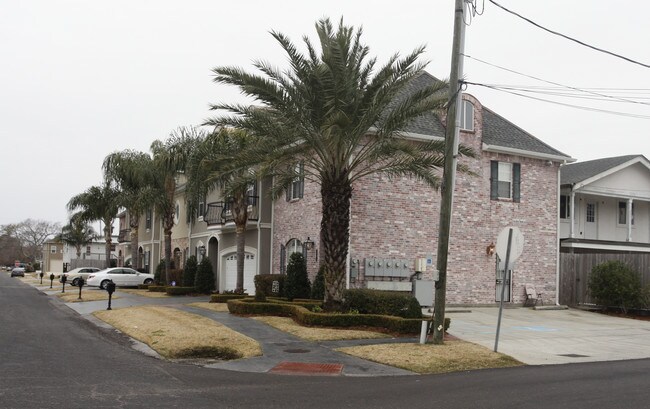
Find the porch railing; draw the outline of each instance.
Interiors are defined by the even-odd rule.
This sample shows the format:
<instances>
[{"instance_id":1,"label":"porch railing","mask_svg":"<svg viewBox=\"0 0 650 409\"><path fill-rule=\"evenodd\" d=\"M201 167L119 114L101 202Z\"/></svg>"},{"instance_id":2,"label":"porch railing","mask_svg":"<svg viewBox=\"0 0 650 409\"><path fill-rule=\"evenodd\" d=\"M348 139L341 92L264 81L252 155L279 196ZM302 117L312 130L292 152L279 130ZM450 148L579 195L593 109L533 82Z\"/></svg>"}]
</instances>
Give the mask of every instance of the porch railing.
<instances>
[{"instance_id":1,"label":"porch railing","mask_svg":"<svg viewBox=\"0 0 650 409\"><path fill-rule=\"evenodd\" d=\"M224 225L230 222L234 222L234 218L231 210L233 205L233 200L228 201L224 201L208 203L207 205L206 212L203 218L204 222L209 226ZM247 196L248 206L248 221L257 221L259 218L259 196Z\"/></svg>"}]
</instances>

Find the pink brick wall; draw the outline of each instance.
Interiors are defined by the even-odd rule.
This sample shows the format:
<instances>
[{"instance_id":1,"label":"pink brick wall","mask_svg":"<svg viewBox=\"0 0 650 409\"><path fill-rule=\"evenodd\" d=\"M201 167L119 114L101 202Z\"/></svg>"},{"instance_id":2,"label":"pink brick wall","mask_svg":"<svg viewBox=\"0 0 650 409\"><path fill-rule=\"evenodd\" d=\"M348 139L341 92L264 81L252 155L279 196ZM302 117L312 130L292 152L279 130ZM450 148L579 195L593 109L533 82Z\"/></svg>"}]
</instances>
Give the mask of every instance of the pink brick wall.
<instances>
[{"instance_id":1,"label":"pink brick wall","mask_svg":"<svg viewBox=\"0 0 650 409\"><path fill-rule=\"evenodd\" d=\"M475 104L475 131L461 133L461 142L473 148L479 157L461 159L477 175L457 174L448 265L447 300L448 304L490 304L495 302L495 256L486 256L486 248L505 226L518 226L525 237L524 253L514 268L512 301L519 304L525 300L523 284L531 284L544 293L546 302L554 300L557 254L557 165L547 166L546 161L510 155L482 152L481 130L481 104L472 97L465 95ZM364 273L363 258L410 259L436 254L440 193L420 182L409 178L391 178L378 174L365 178L354 186L351 211L350 256L361 264L359 280L352 286L363 286ZM321 216L319 187L306 181L304 199L288 203L282 198L274 204L273 271L279 272L279 246L294 237L304 241L308 235L317 244ZM521 163L521 200L518 204L508 200L490 200L490 160ZM314 249L309 254L310 277L315 274L317 267Z\"/></svg>"}]
</instances>

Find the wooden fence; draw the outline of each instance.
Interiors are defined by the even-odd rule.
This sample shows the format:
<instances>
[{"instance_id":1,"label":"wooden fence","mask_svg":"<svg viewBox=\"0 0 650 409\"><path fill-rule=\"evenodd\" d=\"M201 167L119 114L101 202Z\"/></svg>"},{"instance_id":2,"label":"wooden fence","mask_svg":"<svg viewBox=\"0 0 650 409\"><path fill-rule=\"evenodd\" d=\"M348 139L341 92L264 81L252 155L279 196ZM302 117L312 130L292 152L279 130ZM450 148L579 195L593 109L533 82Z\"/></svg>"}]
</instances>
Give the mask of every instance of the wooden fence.
<instances>
[{"instance_id":1,"label":"wooden fence","mask_svg":"<svg viewBox=\"0 0 650 409\"><path fill-rule=\"evenodd\" d=\"M650 254L642 253L618 254L560 253L560 285L559 300L561 304L573 306L585 304L593 303L588 293L588 283L590 274L593 267L606 261L611 260L618 260L628 265L641 274L642 283L644 286L650 284Z\"/></svg>"}]
</instances>

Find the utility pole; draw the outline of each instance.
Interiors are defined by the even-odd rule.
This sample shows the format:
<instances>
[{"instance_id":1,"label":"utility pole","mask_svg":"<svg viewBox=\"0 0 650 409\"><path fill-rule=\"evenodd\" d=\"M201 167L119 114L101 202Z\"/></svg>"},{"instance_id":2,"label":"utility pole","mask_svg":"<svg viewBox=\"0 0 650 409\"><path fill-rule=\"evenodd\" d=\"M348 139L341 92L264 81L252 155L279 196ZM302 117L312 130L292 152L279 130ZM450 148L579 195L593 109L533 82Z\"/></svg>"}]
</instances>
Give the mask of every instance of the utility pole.
<instances>
[{"instance_id":1,"label":"utility pole","mask_svg":"<svg viewBox=\"0 0 650 409\"><path fill-rule=\"evenodd\" d=\"M445 313L447 267L449 242L456 168L458 149L458 136L460 125L460 113L462 98L459 81L462 74L462 54L464 50L464 33L465 29L464 16L464 4L466 0L455 0L453 45L452 43L452 57L448 97L449 108L446 120L445 149L445 158L443 176L441 205L437 255L437 267L439 274L439 278L435 285L434 319L433 338L434 344L443 344Z\"/></svg>"}]
</instances>

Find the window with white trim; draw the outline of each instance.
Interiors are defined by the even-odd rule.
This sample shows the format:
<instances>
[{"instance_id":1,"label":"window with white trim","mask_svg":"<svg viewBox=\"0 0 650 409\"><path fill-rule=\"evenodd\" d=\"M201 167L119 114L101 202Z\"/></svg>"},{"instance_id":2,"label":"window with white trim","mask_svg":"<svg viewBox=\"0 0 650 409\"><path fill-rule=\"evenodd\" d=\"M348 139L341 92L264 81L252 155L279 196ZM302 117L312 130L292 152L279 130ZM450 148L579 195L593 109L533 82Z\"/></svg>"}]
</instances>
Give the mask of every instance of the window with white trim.
<instances>
[{"instance_id":1,"label":"window with white trim","mask_svg":"<svg viewBox=\"0 0 650 409\"><path fill-rule=\"evenodd\" d=\"M294 170L296 177L292 181L290 185L287 190L287 195L286 200L288 201L298 199L303 197L304 193L304 165L301 163L295 166Z\"/></svg>"},{"instance_id":2,"label":"window with white trim","mask_svg":"<svg viewBox=\"0 0 650 409\"><path fill-rule=\"evenodd\" d=\"M474 107L472 103L467 100L463 100L461 105L460 120L460 129L467 131L474 131Z\"/></svg>"},{"instance_id":3,"label":"window with white trim","mask_svg":"<svg viewBox=\"0 0 650 409\"><path fill-rule=\"evenodd\" d=\"M625 201L619 201L618 204L618 224L621 225L626 225L627 223L627 202ZM631 206L631 224L634 225L634 201Z\"/></svg>"},{"instance_id":4,"label":"window with white trim","mask_svg":"<svg viewBox=\"0 0 650 409\"><path fill-rule=\"evenodd\" d=\"M56 246L52 246L50 251L51 251L52 254L55 254L57 252L57 248Z\"/></svg>"},{"instance_id":5,"label":"window with white trim","mask_svg":"<svg viewBox=\"0 0 650 409\"><path fill-rule=\"evenodd\" d=\"M490 196L492 200L507 199L512 199L513 202L520 202L520 198L521 194L520 190L521 170L521 164L519 163L504 162L498 161L491 161Z\"/></svg>"},{"instance_id":6,"label":"window with white trim","mask_svg":"<svg viewBox=\"0 0 650 409\"><path fill-rule=\"evenodd\" d=\"M560 208L559 210L561 219L568 219L570 218L571 204L570 199L570 195L561 195L560 198Z\"/></svg>"}]
</instances>

